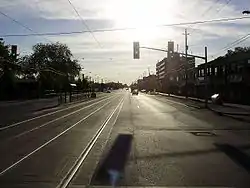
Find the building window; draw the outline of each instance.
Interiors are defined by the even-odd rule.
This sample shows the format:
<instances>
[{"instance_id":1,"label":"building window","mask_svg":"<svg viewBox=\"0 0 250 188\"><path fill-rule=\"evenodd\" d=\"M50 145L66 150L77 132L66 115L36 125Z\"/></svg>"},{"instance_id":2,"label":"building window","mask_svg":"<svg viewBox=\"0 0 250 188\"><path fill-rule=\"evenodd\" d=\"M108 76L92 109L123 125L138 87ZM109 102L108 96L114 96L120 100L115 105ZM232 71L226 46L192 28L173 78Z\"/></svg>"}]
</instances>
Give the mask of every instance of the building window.
<instances>
[{"instance_id":1,"label":"building window","mask_svg":"<svg viewBox=\"0 0 250 188\"><path fill-rule=\"evenodd\" d=\"M207 68L207 75L210 75L211 74L210 69L211 68Z\"/></svg>"},{"instance_id":2,"label":"building window","mask_svg":"<svg viewBox=\"0 0 250 188\"><path fill-rule=\"evenodd\" d=\"M204 76L204 69L201 69L201 76Z\"/></svg>"},{"instance_id":3,"label":"building window","mask_svg":"<svg viewBox=\"0 0 250 188\"><path fill-rule=\"evenodd\" d=\"M218 76L218 67L215 67L214 71L216 76L217 74Z\"/></svg>"},{"instance_id":4,"label":"building window","mask_svg":"<svg viewBox=\"0 0 250 188\"><path fill-rule=\"evenodd\" d=\"M222 74L225 74L225 66L226 65L222 66Z\"/></svg>"}]
</instances>

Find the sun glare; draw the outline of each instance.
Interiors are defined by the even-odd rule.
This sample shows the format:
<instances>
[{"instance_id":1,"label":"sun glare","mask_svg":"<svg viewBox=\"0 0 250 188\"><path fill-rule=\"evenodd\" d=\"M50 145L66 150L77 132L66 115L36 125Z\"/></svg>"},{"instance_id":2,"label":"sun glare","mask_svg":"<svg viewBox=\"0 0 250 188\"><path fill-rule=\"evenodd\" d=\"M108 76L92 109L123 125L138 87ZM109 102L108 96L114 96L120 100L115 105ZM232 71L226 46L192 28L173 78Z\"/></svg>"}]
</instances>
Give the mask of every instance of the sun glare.
<instances>
[{"instance_id":1,"label":"sun glare","mask_svg":"<svg viewBox=\"0 0 250 188\"><path fill-rule=\"evenodd\" d=\"M110 2L107 10L107 13L112 20L114 20L115 26L119 28L124 27L128 27L137 28L135 31L129 32L132 36L129 38L146 39L150 39L159 37L160 32L158 28L155 28L156 25L174 23L175 21L175 17L174 13L177 6L177 3L174 1L158 0L125 0L121 1L115 0Z\"/></svg>"}]
</instances>

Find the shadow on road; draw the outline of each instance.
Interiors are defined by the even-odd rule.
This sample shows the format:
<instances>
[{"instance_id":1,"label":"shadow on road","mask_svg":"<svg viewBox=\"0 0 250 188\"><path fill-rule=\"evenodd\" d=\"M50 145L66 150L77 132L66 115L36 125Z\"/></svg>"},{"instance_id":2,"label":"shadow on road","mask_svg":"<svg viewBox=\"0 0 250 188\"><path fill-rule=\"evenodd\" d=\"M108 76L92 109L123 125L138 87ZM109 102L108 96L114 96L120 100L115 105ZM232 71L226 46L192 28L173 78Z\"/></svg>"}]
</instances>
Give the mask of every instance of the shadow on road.
<instances>
[{"instance_id":1,"label":"shadow on road","mask_svg":"<svg viewBox=\"0 0 250 188\"><path fill-rule=\"evenodd\" d=\"M144 156L140 156L136 157L136 160L145 159L155 159L159 158L174 157L182 157L196 155L204 155L204 154L220 152L222 151L226 153L225 151L225 147L218 147L223 145L222 144L216 144L214 145L218 148L213 148L205 150L186 151L180 152L166 153L162 153L154 155ZM237 147L238 148L237 150L240 151L239 149L243 149L242 150L246 149L250 149L250 145L242 145ZM241 157L241 159L246 159L245 157ZM236 149L235 147L235 151L233 152L236 152ZM249 161L250 163L250 160Z\"/></svg>"},{"instance_id":2,"label":"shadow on road","mask_svg":"<svg viewBox=\"0 0 250 188\"><path fill-rule=\"evenodd\" d=\"M250 156L246 154L239 149L231 145L227 144L215 144L216 147L223 152L231 159L236 163L243 167L246 171L247 170L249 174L250 172Z\"/></svg>"},{"instance_id":3,"label":"shadow on road","mask_svg":"<svg viewBox=\"0 0 250 188\"><path fill-rule=\"evenodd\" d=\"M108 153L105 157L103 157L104 160L100 162L97 168L91 181L92 186L93 185L113 185L117 184L118 180L120 179L121 175L123 172L130 152L133 136L130 134L120 134L116 139L112 147Z\"/></svg>"}]
</instances>

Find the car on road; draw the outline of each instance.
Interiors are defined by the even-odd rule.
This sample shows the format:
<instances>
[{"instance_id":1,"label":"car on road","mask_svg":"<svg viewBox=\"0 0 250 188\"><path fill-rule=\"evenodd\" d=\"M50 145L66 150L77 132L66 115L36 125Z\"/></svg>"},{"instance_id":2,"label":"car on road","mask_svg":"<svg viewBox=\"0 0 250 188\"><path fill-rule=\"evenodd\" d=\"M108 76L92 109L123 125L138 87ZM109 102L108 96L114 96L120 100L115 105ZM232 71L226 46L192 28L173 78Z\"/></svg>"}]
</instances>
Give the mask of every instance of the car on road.
<instances>
[{"instance_id":1,"label":"car on road","mask_svg":"<svg viewBox=\"0 0 250 188\"><path fill-rule=\"evenodd\" d=\"M136 89L132 90L132 95L138 95L138 91L139 90Z\"/></svg>"}]
</instances>

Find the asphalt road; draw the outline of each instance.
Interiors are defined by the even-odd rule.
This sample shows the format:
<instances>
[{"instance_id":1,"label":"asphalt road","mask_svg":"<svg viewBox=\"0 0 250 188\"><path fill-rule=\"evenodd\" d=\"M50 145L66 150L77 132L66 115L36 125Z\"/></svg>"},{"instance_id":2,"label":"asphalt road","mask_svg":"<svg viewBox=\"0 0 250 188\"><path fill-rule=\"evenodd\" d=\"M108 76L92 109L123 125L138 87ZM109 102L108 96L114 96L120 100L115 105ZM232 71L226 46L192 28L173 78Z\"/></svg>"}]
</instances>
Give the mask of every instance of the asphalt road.
<instances>
[{"instance_id":1,"label":"asphalt road","mask_svg":"<svg viewBox=\"0 0 250 188\"><path fill-rule=\"evenodd\" d=\"M73 188L91 186L96 187L113 185L126 186L133 186L200 187L250 187L250 124L232 119L228 117L219 116L206 109L201 109L162 97L142 94L133 97L128 91L112 92L96 100L73 104L59 110L51 111L46 115L33 117L16 125L0 131L0 187L37 187L69 187Z\"/></svg>"},{"instance_id":2,"label":"asphalt road","mask_svg":"<svg viewBox=\"0 0 250 188\"><path fill-rule=\"evenodd\" d=\"M59 105L58 98L58 97L47 98L39 99L28 100L18 101L1 101L0 104L0 130L4 127L18 122L38 116L40 116L49 112L54 112L52 111L58 110L72 104L73 103L80 102L76 100L87 101L92 99L84 97L84 94L75 94L71 97L73 102L69 103L69 102ZM97 94L97 98L107 95L106 93L98 92ZM67 101L69 100L69 96L67 96Z\"/></svg>"}]
</instances>

